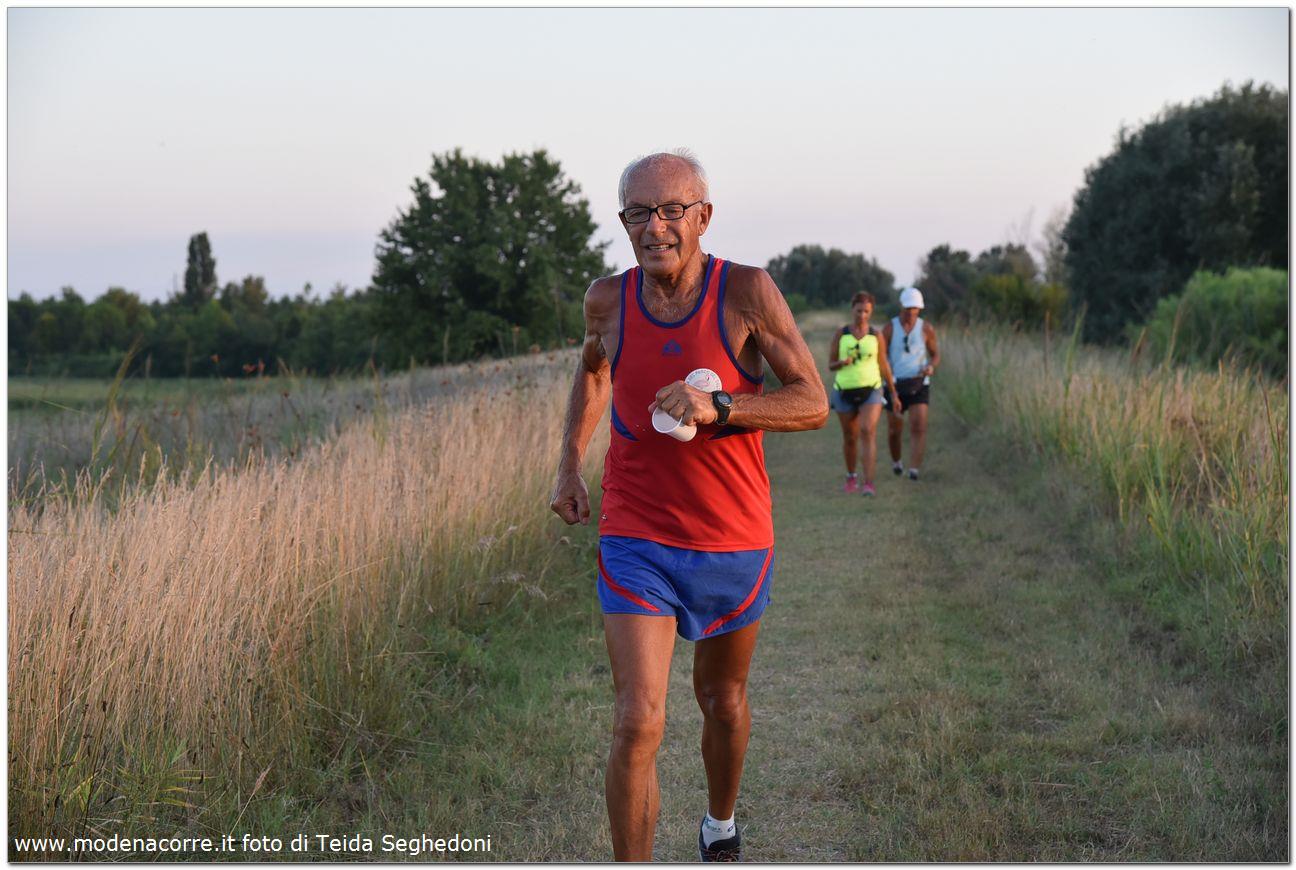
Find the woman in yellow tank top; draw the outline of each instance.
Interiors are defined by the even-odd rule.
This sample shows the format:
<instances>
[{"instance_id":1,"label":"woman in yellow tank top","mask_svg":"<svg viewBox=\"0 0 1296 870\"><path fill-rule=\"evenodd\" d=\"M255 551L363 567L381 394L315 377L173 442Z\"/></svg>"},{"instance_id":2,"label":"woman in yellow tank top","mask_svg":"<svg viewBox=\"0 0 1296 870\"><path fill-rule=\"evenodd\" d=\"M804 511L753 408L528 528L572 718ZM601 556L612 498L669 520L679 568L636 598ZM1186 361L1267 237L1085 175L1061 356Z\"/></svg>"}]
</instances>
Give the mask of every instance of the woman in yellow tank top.
<instances>
[{"instance_id":1,"label":"woman in yellow tank top","mask_svg":"<svg viewBox=\"0 0 1296 870\"><path fill-rule=\"evenodd\" d=\"M833 333L829 351L829 370L835 373L830 405L838 413L843 435L843 452L847 473L843 490L848 493L862 492L866 496L876 495L873 483L876 464L876 429L884 399L881 388L884 382L892 389L891 395L896 395L894 381L885 353L881 353L879 334L869 323L874 303L873 295L861 291L852 298L852 322ZM860 486L857 473L857 443L863 447L864 483ZM891 408L892 413L899 413L899 408Z\"/></svg>"}]
</instances>

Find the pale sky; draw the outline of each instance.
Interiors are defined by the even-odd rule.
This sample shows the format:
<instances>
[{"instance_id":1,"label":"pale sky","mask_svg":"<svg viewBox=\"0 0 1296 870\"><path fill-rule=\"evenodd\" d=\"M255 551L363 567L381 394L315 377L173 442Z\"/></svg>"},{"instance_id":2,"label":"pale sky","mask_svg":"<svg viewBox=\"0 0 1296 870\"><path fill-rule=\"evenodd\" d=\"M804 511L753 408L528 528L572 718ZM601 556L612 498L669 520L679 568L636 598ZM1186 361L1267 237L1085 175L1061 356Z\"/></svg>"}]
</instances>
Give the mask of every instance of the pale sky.
<instances>
[{"instance_id":1,"label":"pale sky","mask_svg":"<svg viewBox=\"0 0 1296 870\"><path fill-rule=\"evenodd\" d=\"M150 299L165 298L183 275L188 236L208 231L221 283L259 273L275 295L370 282L377 235L410 200L409 185L430 167L430 154L456 148L491 161L508 152L547 148L588 195L611 261L622 270L634 261L616 217L618 173L637 154L681 145L693 148L708 169L716 215L703 247L723 257L758 265L800 243L819 243L874 257L905 284L928 249L943 242L975 252L1019 233L1030 214L1034 235L1053 209L1069 204L1087 168L1111 150L1118 127L1146 121L1167 103L1186 102L1249 79L1288 88L1289 16L1285 8L1011 9L186 9L8 9L8 295L48 296L71 284L88 300L117 284Z\"/></svg>"}]
</instances>

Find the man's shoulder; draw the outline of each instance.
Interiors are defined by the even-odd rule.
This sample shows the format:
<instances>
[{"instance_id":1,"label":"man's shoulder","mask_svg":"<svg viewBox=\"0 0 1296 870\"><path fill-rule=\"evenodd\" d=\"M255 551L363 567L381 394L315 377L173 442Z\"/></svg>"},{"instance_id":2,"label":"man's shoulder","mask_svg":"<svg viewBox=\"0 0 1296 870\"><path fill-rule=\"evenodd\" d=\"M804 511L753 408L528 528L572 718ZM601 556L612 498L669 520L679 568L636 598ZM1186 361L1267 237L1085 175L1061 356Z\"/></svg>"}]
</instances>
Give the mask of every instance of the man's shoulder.
<instances>
[{"instance_id":1,"label":"man's shoulder","mask_svg":"<svg viewBox=\"0 0 1296 870\"><path fill-rule=\"evenodd\" d=\"M764 268L744 264L733 261L726 261L728 269L728 283L732 286L736 284L746 285L764 282L774 283L772 279Z\"/></svg>"},{"instance_id":2,"label":"man's shoulder","mask_svg":"<svg viewBox=\"0 0 1296 870\"><path fill-rule=\"evenodd\" d=\"M764 268L728 261L728 272L725 291L726 297L735 302L759 305L767 302L773 296L780 296L781 292L772 278Z\"/></svg>"},{"instance_id":3,"label":"man's shoulder","mask_svg":"<svg viewBox=\"0 0 1296 870\"><path fill-rule=\"evenodd\" d=\"M587 312L601 312L611 309L615 309L620 303L620 292L621 274L616 274L596 278L587 289L584 299L584 305Z\"/></svg>"}]
</instances>

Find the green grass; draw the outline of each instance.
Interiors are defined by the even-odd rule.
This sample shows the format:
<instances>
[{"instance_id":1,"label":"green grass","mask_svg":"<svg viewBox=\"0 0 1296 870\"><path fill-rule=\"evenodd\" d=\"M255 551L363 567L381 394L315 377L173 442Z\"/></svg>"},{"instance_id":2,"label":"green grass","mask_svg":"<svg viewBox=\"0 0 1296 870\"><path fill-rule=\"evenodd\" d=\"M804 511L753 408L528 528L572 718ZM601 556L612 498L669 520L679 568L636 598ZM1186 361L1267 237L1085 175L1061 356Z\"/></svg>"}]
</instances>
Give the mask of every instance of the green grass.
<instances>
[{"instance_id":1,"label":"green grass","mask_svg":"<svg viewBox=\"0 0 1296 870\"><path fill-rule=\"evenodd\" d=\"M1284 389L1257 371L1174 367L1116 349L1090 347L985 325L952 331L945 377L953 409L965 420L1046 458L1053 465L1080 473L1092 484L1094 500L1130 531L1124 553L1142 568L1141 598L1168 624L1185 632L1204 658L1223 670L1256 669L1272 671L1286 661L1288 650L1289 480L1287 444L1288 398Z\"/></svg>"},{"instance_id":2,"label":"green grass","mask_svg":"<svg viewBox=\"0 0 1296 870\"><path fill-rule=\"evenodd\" d=\"M531 592L503 589L476 614L454 623L434 619L408 638L407 649L392 652L392 668L369 702L392 701L378 725L370 722L364 709L340 709L322 720L312 742L316 761L283 773L272 787L247 803L242 829L264 832L305 830L365 835L377 843L383 834L492 837L492 853L460 856L462 860L515 860L519 854L556 858L564 855L552 841L580 829L601 798L601 767L596 760L611 719L604 688L608 673L597 603L587 595L594 536L577 532L571 545L561 543L553 577ZM233 803L207 821L210 828L222 830L237 807ZM311 853L310 858L383 856Z\"/></svg>"},{"instance_id":3,"label":"green grass","mask_svg":"<svg viewBox=\"0 0 1296 870\"><path fill-rule=\"evenodd\" d=\"M63 410L83 411L93 413L104 409L112 383L112 379L37 377L11 376L8 380L8 407L10 411L43 411L54 413ZM178 402L192 398L213 399L263 392L282 380L269 378L228 379L208 378L194 379L130 378L123 381L118 400L126 402Z\"/></svg>"}]
</instances>

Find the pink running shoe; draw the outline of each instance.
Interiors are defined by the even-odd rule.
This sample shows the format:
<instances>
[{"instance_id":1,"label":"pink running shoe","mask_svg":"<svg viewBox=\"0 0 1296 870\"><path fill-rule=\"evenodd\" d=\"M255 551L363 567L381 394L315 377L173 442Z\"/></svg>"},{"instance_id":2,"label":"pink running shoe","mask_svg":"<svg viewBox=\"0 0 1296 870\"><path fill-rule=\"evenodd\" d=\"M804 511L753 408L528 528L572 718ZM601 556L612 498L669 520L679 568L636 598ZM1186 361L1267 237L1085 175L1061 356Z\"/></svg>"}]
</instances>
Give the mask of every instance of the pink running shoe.
<instances>
[{"instance_id":1,"label":"pink running shoe","mask_svg":"<svg viewBox=\"0 0 1296 870\"><path fill-rule=\"evenodd\" d=\"M862 488L862 492L865 497L871 497L876 496L876 492L872 483L865 483Z\"/></svg>"},{"instance_id":2,"label":"pink running shoe","mask_svg":"<svg viewBox=\"0 0 1296 870\"><path fill-rule=\"evenodd\" d=\"M846 493L857 493L859 490L859 486L857 477L848 476L842 490Z\"/></svg>"}]
</instances>

